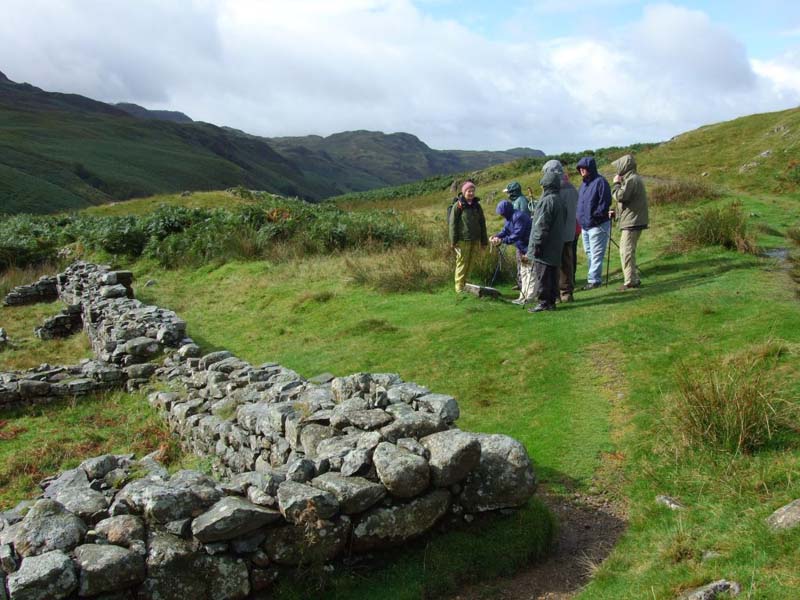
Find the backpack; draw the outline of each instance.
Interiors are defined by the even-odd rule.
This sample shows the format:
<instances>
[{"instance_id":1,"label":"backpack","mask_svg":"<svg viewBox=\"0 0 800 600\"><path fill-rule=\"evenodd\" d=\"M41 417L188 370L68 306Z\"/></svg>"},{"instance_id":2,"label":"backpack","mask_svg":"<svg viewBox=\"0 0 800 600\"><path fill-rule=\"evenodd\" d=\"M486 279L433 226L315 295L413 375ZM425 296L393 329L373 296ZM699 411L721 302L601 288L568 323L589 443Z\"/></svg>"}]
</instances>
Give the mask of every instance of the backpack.
<instances>
[{"instance_id":1,"label":"backpack","mask_svg":"<svg viewBox=\"0 0 800 600\"><path fill-rule=\"evenodd\" d=\"M450 223L451 215L453 208L456 204L459 204L462 198L462 196L460 195L454 198L453 198L450 205L448 205L446 212L447 223L449 224Z\"/></svg>"}]
</instances>

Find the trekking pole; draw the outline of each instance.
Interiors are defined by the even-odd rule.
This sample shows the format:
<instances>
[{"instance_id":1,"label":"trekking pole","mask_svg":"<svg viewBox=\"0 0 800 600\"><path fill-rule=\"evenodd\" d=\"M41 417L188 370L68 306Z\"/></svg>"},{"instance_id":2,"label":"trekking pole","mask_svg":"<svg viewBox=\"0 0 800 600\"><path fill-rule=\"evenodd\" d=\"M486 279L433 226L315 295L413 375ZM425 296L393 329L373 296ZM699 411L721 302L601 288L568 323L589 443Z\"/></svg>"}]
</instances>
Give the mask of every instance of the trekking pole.
<instances>
[{"instance_id":1,"label":"trekking pole","mask_svg":"<svg viewBox=\"0 0 800 600\"><path fill-rule=\"evenodd\" d=\"M613 219L612 222L612 229L609 233L609 240L607 252L607 258L606 281L606 286L608 286L609 282L610 261L611 255L611 246L613 239L612 240L613 224Z\"/></svg>"},{"instance_id":2,"label":"trekking pole","mask_svg":"<svg viewBox=\"0 0 800 600\"><path fill-rule=\"evenodd\" d=\"M495 281L499 272L502 267L504 257L502 247L498 245L497 247L498 255L498 259L497 264L492 277L490 281L486 287L493 287Z\"/></svg>"}]
</instances>

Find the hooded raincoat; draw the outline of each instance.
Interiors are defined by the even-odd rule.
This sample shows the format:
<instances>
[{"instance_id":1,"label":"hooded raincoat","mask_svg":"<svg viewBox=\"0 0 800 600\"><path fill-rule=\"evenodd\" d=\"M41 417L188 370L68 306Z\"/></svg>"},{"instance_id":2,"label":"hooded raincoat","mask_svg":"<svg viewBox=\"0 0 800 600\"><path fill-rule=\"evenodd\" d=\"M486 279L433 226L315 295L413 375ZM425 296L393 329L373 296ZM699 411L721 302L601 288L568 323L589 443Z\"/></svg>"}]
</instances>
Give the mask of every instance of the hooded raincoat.
<instances>
[{"instance_id":1,"label":"hooded raincoat","mask_svg":"<svg viewBox=\"0 0 800 600\"><path fill-rule=\"evenodd\" d=\"M496 236L502 240L505 244L513 244L523 254L527 253L529 239L531 228L531 217L527 214L515 208L509 200L503 200L497 205L496 212L506 220L504 227Z\"/></svg>"},{"instance_id":2,"label":"hooded raincoat","mask_svg":"<svg viewBox=\"0 0 800 600\"><path fill-rule=\"evenodd\" d=\"M531 212L529 206L529 201L527 197L523 195L521 186L518 182L514 181L506 186L505 190L509 195L509 199L513 204L513 208L522 212L530 216Z\"/></svg>"},{"instance_id":3,"label":"hooded raincoat","mask_svg":"<svg viewBox=\"0 0 800 600\"><path fill-rule=\"evenodd\" d=\"M560 195L567 209L567 218L564 230L564 243L570 243L574 241L576 236L576 217L578 198L578 193L575 187L566 179L565 181L563 167L560 161L556 160L550 160L545 163L542 168L543 173L553 172L561 177L561 182Z\"/></svg>"},{"instance_id":4,"label":"hooded raincoat","mask_svg":"<svg viewBox=\"0 0 800 600\"><path fill-rule=\"evenodd\" d=\"M611 163L623 181L614 184L612 196L618 207L618 225L620 229L644 229L648 227L649 220L648 213L648 199L643 180L638 174L635 160L632 155L626 155Z\"/></svg>"},{"instance_id":5,"label":"hooded raincoat","mask_svg":"<svg viewBox=\"0 0 800 600\"><path fill-rule=\"evenodd\" d=\"M607 180L598 173L595 158L586 156L580 159L577 164L577 168L586 168L588 172L581 185L578 192L577 219L583 230L588 230L609 221L608 213L611 205L611 189Z\"/></svg>"},{"instance_id":6,"label":"hooded raincoat","mask_svg":"<svg viewBox=\"0 0 800 600\"><path fill-rule=\"evenodd\" d=\"M560 265L564 242L563 235L567 218L567 209L560 195L561 177L552 171L543 175L540 183L543 188L543 194L536 206L532 221L532 226L527 255L529 260L538 262L553 266Z\"/></svg>"}]
</instances>

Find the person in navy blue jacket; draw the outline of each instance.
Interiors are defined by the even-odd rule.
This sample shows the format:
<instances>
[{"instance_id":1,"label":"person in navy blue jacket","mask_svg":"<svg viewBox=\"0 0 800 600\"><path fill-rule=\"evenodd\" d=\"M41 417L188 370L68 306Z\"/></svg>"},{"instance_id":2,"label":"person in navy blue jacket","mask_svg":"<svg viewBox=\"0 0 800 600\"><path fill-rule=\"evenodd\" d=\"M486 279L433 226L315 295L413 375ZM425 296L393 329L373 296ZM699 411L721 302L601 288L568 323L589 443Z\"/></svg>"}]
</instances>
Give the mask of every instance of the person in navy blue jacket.
<instances>
[{"instance_id":1,"label":"person in navy blue jacket","mask_svg":"<svg viewBox=\"0 0 800 600\"><path fill-rule=\"evenodd\" d=\"M496 246L502 243L515 246L517 259L518 280L520 281L520 295L513 303L518 304L525 304L534 300L534 289L532 271L532 265L523 263L521 259L527 252L531 228L531 217L523 211L515 209L511 201L503 200L497 204L496 213L505 219L505 224L502 230L490 238L490 243Z\"/></svg>"},{"instance_id":2,"label":"person in navy blue jacket","mask_svg":"<svg viewBox=\"0 0 800 600\"><path fill-rule=\"evenodd\" d=\"M605 253L611 230L611 221L609 215L611 204L611 189L607 180L598 172L595 160L592 156L585 156L578 161L577 168L582 177L583 181L578 191L577 220L582 229L582 239L584 249L589 261L587 279L587 284L581 289L588 290L601 286L602 281L602 270Z\"/></svg>"}]
</instances>

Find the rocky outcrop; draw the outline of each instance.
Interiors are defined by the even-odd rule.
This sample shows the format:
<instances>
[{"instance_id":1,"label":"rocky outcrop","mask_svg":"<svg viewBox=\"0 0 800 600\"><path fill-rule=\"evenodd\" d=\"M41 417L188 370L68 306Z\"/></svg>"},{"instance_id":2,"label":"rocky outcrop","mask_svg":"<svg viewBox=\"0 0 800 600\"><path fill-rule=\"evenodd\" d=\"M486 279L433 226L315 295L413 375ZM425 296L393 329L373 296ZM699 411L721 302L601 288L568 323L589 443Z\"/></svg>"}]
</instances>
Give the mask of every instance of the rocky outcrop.
<instances>
[{"instance_id":1,"label":"rocky outcrop","mask_svg":"<svg viewBox=\"0 0 800 600\"><path fill-rule=\"evenodd\" d=\"M113 286L130 287L129 275L78 262L56 278L62 299L79 310L97 358L74 367L42 367L22 374L0 374L0 403L42 400L155 378L170 388L147 396L188 451L211 459L217 479L191 470L170 474L150 456L137 461L131 455L105 455L86 460L78 467L42 482L42 495L23 516L21 511L0 515L0 558L12 598L90 596L125 593L141 598L243 598L272 584L280 567L331 561L342 554L387 548L425 534L446 519L472 521L471 514L523 505L534 492L537 480L524 446L508 436L466 433L454 426L460 412L456 400L390 373L367 373L307 380L277 363L251 365L225 350L203 355L186 333L186 324L170 311L140 304Z\"/></svg>"}]
</instances>

